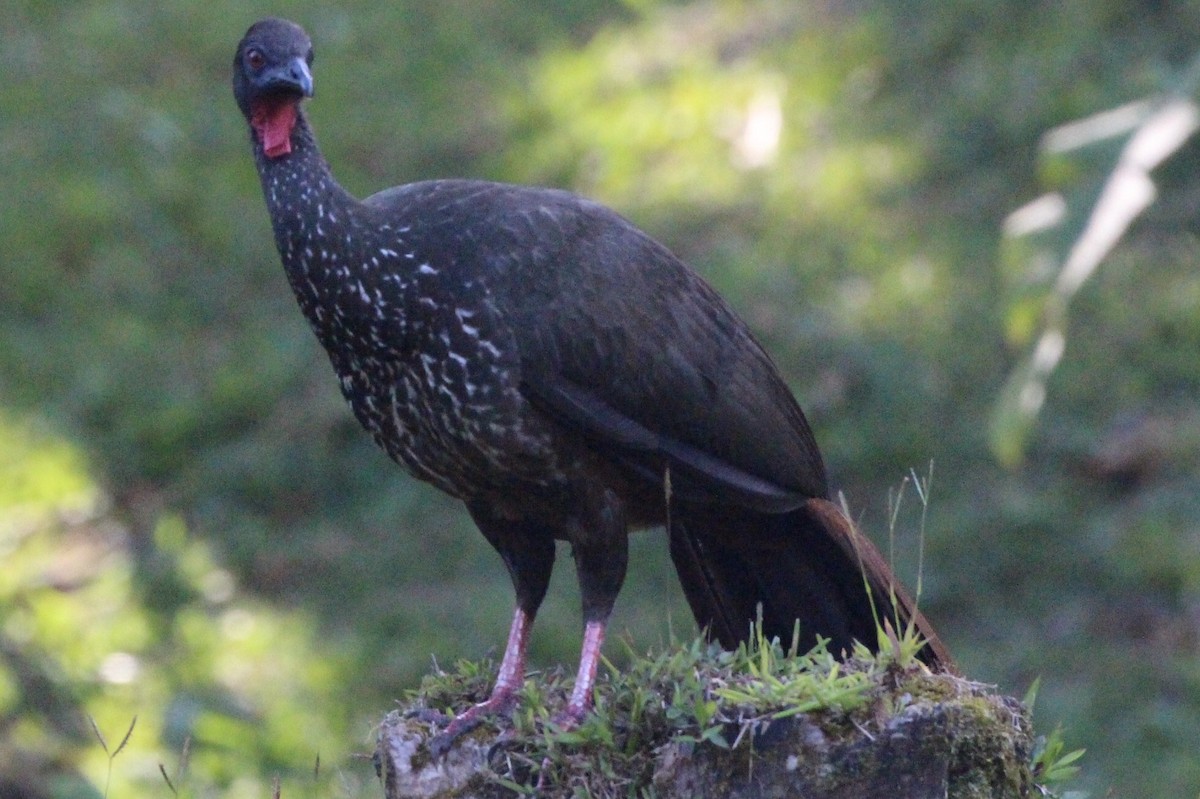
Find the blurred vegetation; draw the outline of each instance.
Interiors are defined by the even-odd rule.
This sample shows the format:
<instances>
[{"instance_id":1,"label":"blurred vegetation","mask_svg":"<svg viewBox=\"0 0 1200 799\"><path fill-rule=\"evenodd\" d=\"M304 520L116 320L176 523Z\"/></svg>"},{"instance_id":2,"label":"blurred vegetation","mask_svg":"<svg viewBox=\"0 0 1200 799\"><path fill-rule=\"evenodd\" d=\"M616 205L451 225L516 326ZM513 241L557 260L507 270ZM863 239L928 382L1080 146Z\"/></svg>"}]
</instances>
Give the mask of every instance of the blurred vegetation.
<instances>
[{"instance_id":1,"label":"blurred vegetation","mask_svg":"<svg viewBox=\"0 0 1200 799\"><path fill-rule=\"evenodd\" d=\"M360 195L406 180L451 175L564 185L616 206L708 275L762 335L809 412L837 483L871 531L886 529L888 488L934 461L933 498L926 536L923 604L968 674L1019 696L1041 674L1038 721L1090 750L1081 782L1097 795L1196 796L1200 785L1200 410L1199 143L1190 138L1151 171L1157 197L1075 295L1039 415L1003 466L995 456L994 408L1045 321L1039 316L1057 261L1075 238L1129 135L1063 153L1042 148L1047 130L1133 102L1185 96L1200 8L1187 2L814 2L743 0L538 3L390 2L271 6L306 25L317 43L314 125L342 183ZM383 711L437 659L480 655L502 642L512 598L506 574L458 506L399 473L357 428L283 281L228 75L234 45L257 14L227 0L162 6L135 0L14 1L0 20L0 243L0 795L89 798L104 794L108 760L86 720L90 714L114 750L135 714L138 725L114 764L109 795L168 796L161 763L183 796L267 797L277 774L287 795L374 796L370 765L353 759ZM635 537L632 572L613 623L641 643L692 627L658 534ZM574 661L580 632L570 567L560 569L532 640L535 663ZM1011 212L1051 190L1067 196L1068 218L1034 245L1002 233ZM902 536L895 545L902 572L914 576L916 541Z\"/></svg>"}]
</instances>

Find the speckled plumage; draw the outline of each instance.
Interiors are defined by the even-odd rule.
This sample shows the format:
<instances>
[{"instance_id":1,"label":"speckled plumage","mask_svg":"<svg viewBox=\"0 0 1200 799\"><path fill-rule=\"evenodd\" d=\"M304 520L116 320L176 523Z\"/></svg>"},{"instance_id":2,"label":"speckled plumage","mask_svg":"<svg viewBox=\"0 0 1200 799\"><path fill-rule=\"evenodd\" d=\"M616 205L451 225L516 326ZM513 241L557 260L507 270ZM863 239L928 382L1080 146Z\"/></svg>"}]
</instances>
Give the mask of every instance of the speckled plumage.
<instances>
[{"instance_id":1,"label":"speckled plumage","mask_svg":"<svg viewBox=\"0 0 1200 799\"><path fill-rule=\"evenodd\" d=\"M828 491L821 456L798 404L746 326L705 282L667 250L613 211L567 192L466 180L425 181L385 190L359 203L336 183L299 105L311 88L311 45L301 29L282 20L266 20L249 29L235 58L234 93L250 125L255 157L283 265L301 308L328 354L353 413L387 453L416 476L463 500L484 534L503 556L517 590L518 610L496 693L514 691L529 623L545 594L556 538L571 542L589 627L580 680L589 685L604 625L625 574L628 529L668 522L672 555L696 619L727 647L744 639L760 605L768 634L789 637L798 618L806 640L825 635L838 648L875 641L874 618L862 581L865 571L878 601L886 602L895 583L883 559L824 499ZM894 615L922 620L899 590ZM949 662L935 641L928 662ZM576 715L591 700L583 694L571 699Z\"/></svg>"},{"instance_id":2,"label":"speckled plumage","mask_svg":"<svg viewBox=\"0 0 1200 799\"><path fill-rule=\"evenodd\" d=\"M558 479L559 468L546 426L530 414L520 393L519 359L510 333L502 323L485 281L465 274L461 261L441 244L429 242L429 230L419 222L422 205L411 206L413 215L385 211L377 198L361 204L339 191L321 190L329 175L311 179L315 191L296 190L309 179L310 164L303 156L315 152L306 141L286 163L266 165L262 175L282 260L301 307L330 358L350 407L382 448L416 475L457 497L469 499L518 478L542 484Z\"/></svg>"},{"instance_id":3,"label":"speckled plumage","mask_svg":"<svg viewBox=\"0 0 1200 799\"><path fill-rule=\"evenodd\" d=\"M663 430L691 423L711 399L720 402L717 383L733 365L750 363L779 398L797 435L769 443L738 436L713 444L790 445L794 452L773 453L779 482L808 481L795 487L810 495L824 492L823 475L802 416L766 358L721 299L671 254L610 210L562 191L469 181L433 181L391 189L358 203L334 182L301 115L292 156L275 162L258 151L258 162L281 256L300 305L330 356L352 409L384 449L418 476L466 499L491 483L486 462L459 480L454 475L482 458L509 483L519 473L545 484L558 469L545 414L534 411L528 396L559 377L598 394L616 407L656 415ZM647 382L669 369L675 372L666 392ZM753 413L753 396L737 410ZM727 416L718 423L727 427L739 420ZM793 469L807 460L816 468Z\"/></svg>"}]
</instances>

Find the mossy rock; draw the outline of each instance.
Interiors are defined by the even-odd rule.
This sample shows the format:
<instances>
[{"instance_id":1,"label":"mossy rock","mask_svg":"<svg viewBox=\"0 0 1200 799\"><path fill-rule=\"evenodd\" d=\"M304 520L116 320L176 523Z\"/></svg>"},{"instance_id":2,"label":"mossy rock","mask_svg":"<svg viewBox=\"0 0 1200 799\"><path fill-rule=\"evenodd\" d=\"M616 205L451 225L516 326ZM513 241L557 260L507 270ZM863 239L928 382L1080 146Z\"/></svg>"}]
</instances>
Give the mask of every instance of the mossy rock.
<instances>
[{"instance_id":1,"label":"mossy rock","mask_svg":"<svg viewBox=\"0 0 1200 799\"><path fill-rule=\"evenodd\" d=\"M386 799L492 799L535 794L539 796L652 796L661 799L767 799L772 796L817 799L1015 799L1035 793L1030 764L1034 742L1028 712L1020 702L951 674L933 674L910 658L901 662L862 653L843 664L822 651L800 656L784 654L775 643L727 654L698 643L655 657L634 658L628 666L612 670L597 683L597 713L577 729L562 732L550 721L570 687L560 671L528 679L518 711L484 725L460 739L444 758L431 758L426 742L439 730L421 719L430 708L455 713L487 695L489 667L463 662L456 672L431 675L403 708L389 714L380 726L377 755Z\"/></svg>"},{"instance_id":2,"label":"mossy rock","mask_svg":"<svg viewBox=\"0 0 1200 799\"><path fill-rule=\"evenodd\" d=\"M691 797L695 799L769 799L773 797L804 797L808 799L944 799L1003 799L1028 796L1032 782L1028 765L1030 738L1023 716L1004 699L997 697L983 704L952 701L913 705L875 729L863 729L856 735L831 739L814 719L799 717L775 723L767 733L757 736L752 749L727 751L711 747L693 749L674 743L660 751L654 783L660 797Z\"/></svg>"}]
</instances>

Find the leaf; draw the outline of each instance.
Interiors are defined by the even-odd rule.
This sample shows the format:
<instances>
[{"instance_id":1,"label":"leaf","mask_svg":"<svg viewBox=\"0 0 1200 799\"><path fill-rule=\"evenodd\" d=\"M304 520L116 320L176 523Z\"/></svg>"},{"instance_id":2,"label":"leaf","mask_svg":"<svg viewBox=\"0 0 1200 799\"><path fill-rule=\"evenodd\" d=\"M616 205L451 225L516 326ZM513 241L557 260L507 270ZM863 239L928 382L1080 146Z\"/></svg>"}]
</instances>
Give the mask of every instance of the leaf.
<instances>
[{"instance_id":1,"label":"leaf","mask_svg":"<svg viewBox=\"0 0 1200 799\"><path fill-rule=\"evenodd\" d=\"M1025 694L1022 701L1025 706L1032 715L1040 686L1040 675L1034 679L1034 680Z\"/></svg>"},{"instance_id":2,"label":"leaf","mask_svg":"<svg viewBox=\"0 0 1200 799\"><path fill-rule=\"evenodd\" d=\"M137 715L134 715L131 721L130 725L117 748L110 757L115 758L123 750L129 741L137 721Z\"/></svg>"},{"instance_id":3,"label":"leaf","mask_svg":"<svg viewBox=\"0 0 1200 799\"><path fill-rule=\"evenodd\" d=\"M160 761L159 765L159 771L173 796L178 796L178 791L168 775L164 765Z\"/></svg>"},{"instance_id":4,"label":"leaf","mask_svg":"<svg viewBox=\"0 0 1200 799\"><path fill-rule=\"evenodd\" d=\"M95 720L89 713L87 717L93 731L106 754L109 752L108 745Z\"/></svg>"}]
</instances>

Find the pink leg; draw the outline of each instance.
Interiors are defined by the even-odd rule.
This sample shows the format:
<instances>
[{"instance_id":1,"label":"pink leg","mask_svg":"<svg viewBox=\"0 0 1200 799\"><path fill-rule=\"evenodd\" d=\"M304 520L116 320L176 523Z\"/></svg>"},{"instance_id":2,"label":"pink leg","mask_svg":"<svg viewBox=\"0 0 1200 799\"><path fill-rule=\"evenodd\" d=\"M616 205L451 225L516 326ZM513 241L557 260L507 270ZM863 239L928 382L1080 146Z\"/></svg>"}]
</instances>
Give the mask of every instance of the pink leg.
<instances>
[{"instance_id":1,"label":"pink leg","mask_svg":"<svg viewBox=\"0 0 1200 799\"><path fill-rule=\"evenodd\" d=\"M514 614L503 658L498 671L497 681L489 702L493 701L498 694L512 696L523 684L525 671L526 651L533 618L519 607Z\"/></svg>"},{"instance_id":2,"label":"pink leg","mask_svg":"<svg viewBox=\"0 0 1200 799\"><path fill-rule=\"evenodd\" d=\"M585 627L579 667L573 690L567 706L565 715L572 722L579 723L593 707L593 690L606 629L606 624L602 621L589 621Z\"/></svg>"},{"instance_id":3,"label":"pink leg","mask_svg":"<svg viewBox=\"0 0 1200 799\"><path fill-rule=\"evenodd\" d=\"M606 626L605 621L589 621L585 627L579 667L573 690L565 711L556 717L555 724L562 729L568 730L581 723L593 706L593 692ZM543 760L536 788L539 793L548 787L548 777L551 767L551 761L548 757Z\"/></svg>"},{"instance_id":4,"label":"pink leg","mask_svg":"<svg viewBox=\"0 0 1200 799\"><path fill-rule=\"evenodd\" d=\"M457 738L478 726L487 716L507 711L515 702L517 691L523 686L525 669L526 651L533 616L518 608L514 614L504 655L499 669L496 683L490 696L487 700L473 706L454 718L444 731L429 741L430 751L436 756L445 753Z\"/></svg>"}]
</instances>

